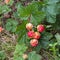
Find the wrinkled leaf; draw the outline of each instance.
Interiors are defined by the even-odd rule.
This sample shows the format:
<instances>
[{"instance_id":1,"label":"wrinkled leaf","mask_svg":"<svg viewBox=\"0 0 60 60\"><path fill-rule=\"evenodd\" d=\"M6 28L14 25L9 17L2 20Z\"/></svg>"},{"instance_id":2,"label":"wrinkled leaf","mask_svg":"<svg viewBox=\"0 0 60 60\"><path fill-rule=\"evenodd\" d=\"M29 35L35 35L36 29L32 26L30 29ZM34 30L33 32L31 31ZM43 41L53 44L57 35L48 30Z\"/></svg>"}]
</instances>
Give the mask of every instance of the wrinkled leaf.
<instances>
[{"instance_id":1,"label":"wrinkled leaf","mask_svg":"<svg viewBox=\"0 0 60 60\"><path fill-rule=\"evenodd\" d=\"M41 60L41 57L38 53L37 55L35 51L33 51L29 53L28 60Z\"/></svg>"}]
</instances>

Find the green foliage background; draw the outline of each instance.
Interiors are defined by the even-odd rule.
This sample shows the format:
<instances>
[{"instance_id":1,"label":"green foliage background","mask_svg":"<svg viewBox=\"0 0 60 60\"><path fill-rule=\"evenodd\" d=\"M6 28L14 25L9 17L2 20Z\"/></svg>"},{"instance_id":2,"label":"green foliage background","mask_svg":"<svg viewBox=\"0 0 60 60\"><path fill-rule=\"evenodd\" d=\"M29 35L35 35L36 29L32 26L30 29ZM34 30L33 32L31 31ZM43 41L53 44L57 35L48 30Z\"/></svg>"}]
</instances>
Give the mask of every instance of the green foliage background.
<instances>
[{"instance_id":1,"label":"green foliage background","mask_svg":"<svg viewBox=\"0 0 60 60\"><path fill-rule=\"evenodd\" d=\"M48 51L52 50L51 54L54 56L54 60L60 59L59 56L60 58L59 53L60 55L59 51L60 48L58 48L59 49L58 50L54 50L57 49L57 47L58 47L60 47L60 34L59 35L60 31L60 1L58 0L50 0L36 1L32 1L27 4L28 5L23 5L22 2L19 2L15 4L15 6L17 10L15 11L14 11L9 7L12 6L14 2L15 1L11 0L9 4L8 5L4 4L6 5L1 5L0 3L0 13L1 17L0 15L0 20L2 19L4 14L5 14L12 11L13 13L11 18L6 19L7 21L6 20L6 25L3 26L7 29L5 30L8 30L10 32L18 35L17 43L14 53L14 58L13 56L14 60L24 60L22 56L27 50L27 49L31 48L32 50L32 52L29 52L28 55L28 60L41 60L42 56L39 54L41 49L43 49L47 51ZM46 29L45 30L41 35L42 36L40 40L39 41L39 45L36 47L32 48L29 43L30 41L29 37L28 39L26 32L27 34L27 31L25 27L26 23L27 23L30 22L35 26L37 26L39 24L44 24ZM5 56L4 57L3 53L0 53L3 55L2 60L4 60ZM52 46L54 48L49 48ZM53 44L58 43L55 45ZM55 30L56 32L56 33L54 32ZM2 13L3 15L1 15Z\"/></svg>"}]
</instances>

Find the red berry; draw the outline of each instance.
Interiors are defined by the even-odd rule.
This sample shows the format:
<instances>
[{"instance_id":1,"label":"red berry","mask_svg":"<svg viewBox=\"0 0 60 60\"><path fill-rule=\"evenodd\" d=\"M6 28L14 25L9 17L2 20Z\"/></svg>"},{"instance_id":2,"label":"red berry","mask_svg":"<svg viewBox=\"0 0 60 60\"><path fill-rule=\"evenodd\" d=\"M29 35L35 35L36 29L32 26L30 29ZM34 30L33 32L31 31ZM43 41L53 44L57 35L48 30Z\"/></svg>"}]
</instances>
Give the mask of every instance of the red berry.
<instances>
[{"instance_id":1,"label":"red berry","mask_svg":"<svg viewBox=\"0 0 60 60\"><path fill-rule=\"evenodd\" d=\"M2 26L1 28L0 26L0 32L4 31L3 30Z\"/></svg>"},{"instance_id":2,"label":"red berry","mask_svg":"<svg viewBox=\"0 0 60 60\"><path fill-rule=\"evenodd\" d=\"M7 5L10 1L11 0L5 0L5 2Z\"/></svg>"},{"instance_id":3,"label":"red berry","mask_svg":"<svg viewBox=\"0 0 60 60\"><path fill-rule=\"evenodd\" d=\"M42 25L38 25L37 28L38 33L39 32L43 32L45 29L44 25L40 24Z\"/></svg>"},{"instance_id":4,"label":"red berry","mask_svg":"<svg viewBox=\"0 0 60 60\"><path fill-rule=\"evenodd\" d=\"M27 34L29 38L33 38L34 34L34 31L29 31Z\"/></svg>"},{"instance_id":5,"label":"red berry","mask_svg":"<svg viewBox=\"0 0 60 60\"><path fill-rule=\"evenodd\" d=\"M32 39L30 42L30 43L32 47L36 47L38 44L38 40L36 39Z\"/></svg>"},{"instance_id":6,"label":"red berry","mask_svg":"<svg viewBox=\"0 0 60 60\"><path fill-rule=\"evenodd\" d=\"M33 26L31 23L27 23L26 26L27 31L28 30L32 30Z\"/></svg>"},{"instance_id":7,"label":"red berry","mask_svg":"<svg viewBox=\"0 0 60 60\"><path fill-rule=\"evenodd\" d=\"M34 37L35 39L39 39L41 36L39 32L35 32L34 35Z\"/></svg>"}]
</instances>

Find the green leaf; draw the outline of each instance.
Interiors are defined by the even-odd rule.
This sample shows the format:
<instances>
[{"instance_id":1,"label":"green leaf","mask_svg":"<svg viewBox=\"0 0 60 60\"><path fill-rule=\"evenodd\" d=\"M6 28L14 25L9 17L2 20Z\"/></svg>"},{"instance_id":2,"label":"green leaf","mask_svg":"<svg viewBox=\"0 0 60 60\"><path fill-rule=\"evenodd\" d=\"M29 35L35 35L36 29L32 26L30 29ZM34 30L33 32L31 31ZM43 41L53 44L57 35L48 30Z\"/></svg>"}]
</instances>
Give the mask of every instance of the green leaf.
<instances>
[{"instance_id":1,"label":"green leaf","mask_svg":"<svg viewBox=\"0 0 60 60\"><path fill-rule=\"evenodd\" d=\"M16 47L14 54L22 55L26 50L27 48L25 44L17 44Z\"/></svg>"},{"instance_id":2,"label":"green leaf","mask_svg":"<svg viewBox=\"0 0 60 60\"><path fill-rule=\"evenodd\" d=\"M13 32L15 32L17 27L18 23L17 21L12 19L8 19L6 23L6 30Z\"/></svg>"},{"instance_id":3,"label":"green leaf","mask_svg":"<svg viewBox=\"0 0 60 60\"><path fill-rule=\"evenodd\" d=\"M51 23L55 23L56 21L56 4L50 4L52 5L48 5L47 8L46 15L47 13L47 21Z\"/></svg>"},{"instance_id":4,"label":"green leaf","mask_svg":"<svg viewBox=\"0 0 60 60\"><path fill-rule=\"evenodd\" d=\"M48 32L44 32L43 34L42 32L42 38L41 39L49 41L47 40L49 40L54 36L52 34Z\"/></svg>"},{"instance_id":5,"label":"green leaf","mask_svg":"<svg viewBox=\"0 0 60 60\"><path fill-rule=\"evenodd\" d=\"M1 5L0 3L0 15L2 13L6 13L12 10L6 5Z\"/></svg>"},{"instance_id":6,"label":"green leaf","mask_svg":"<svg viewBox=\"0 0 60 60\"><path fill-rule=\"evenodd\" d=\"M40 11L36 11L38 12L34 12L31 16L31 21L29 22L31 22L35 25L37 25L42 22L45 17L45 16L44 12Z\"/></svg>"},{"instance_id":7,"label":"green leaf","mask_svg":"<svg viewBox=\"0 0 60 60\"><path fill-rule=\"evenodd\" d=\"M56 23L53 24L53 30L58 31L60 30L60 14L58 14L56 19Z\"/></svg>"},{"instance_id":8,"label":"green leaf","mask_svg":"<svg viewBox=\"0 0 60 60\"><path fill-rule=\"evenodd\" d=\"M37 55L35 51L33 51L29 53L28 60L41 60L41 57L38 53Z\"/></svg>"},{"instance_id":9,"label":"green leaf","mask_svg":"<svg viewBox=\"0 0 60 60\"><path fill-rule=\"evenodd\" d=\"M57 14L60 14L60 2L58 3L57 4L56 8L57 10Z\"/></svg>"},{"instance_id":10,"label":"green leaf","mask_svg":"<svg viewBox=\"0 0 60 60\"><path fill-rule=\"evenodd\" d=\"M0 51L0 60L4 60L6 57L6 55L4 51Z\"/></svg>"},{"instance_id":11,"label":"green leaf","mask_svg":"<svg viewBox=\"0 0 60 60\"><path fill-rule=\"evenodd\" d=\"M29 5L26 6L25 7L20 4L18 5L18 7L17 7L18 16L20 16L21 20L27 20L30 16L33 22L36 21L36 22L42 20L44 18L45 15L44 14L42 11L40 12L40 10L42 9L41 6L43 3L40 3L40 2L32 2L32 3L30 3ZM41 8L41 9L40 9Z\"/></svg>"},{"instance_id":12,"label":"green leaf","mask_svg":"<svg viewBox=\"0 0 60 60\"><path fill-rule=\"evenodd\" d=\"M46 12L46 16L47 22L51 23L55 23L56 21L56 15L58 12L56 11L60 10L56 7L58 7L57 2L58 4L59 0L45 0L44 12L45 11Z\"/></svg>"},{"instance_id":13,"label":"green leaf","mask_svg":"<svg viewBox=\"0 0 60 60\"><path fill-rule=\"evenodd\" d=\"M14 59L15 60L24 60L22 56L17 56L19 57L15 56Z\"/></svg>"},{"instance_id":14,"label":"green leaf","mask_svg":"<svg viewBox=\"0 0 60 60\"><path fill-rule=\"evenodd\" d=\"M49 46L50 41L49 41L53 36L51 33L45 32L42 34L41 40L40 38L40 43L42 47L42 48L47 49Z\"/></svg>"},{"instance_id":15,"label":"green leaf","mask_svg":"<svg viewBox=\"0 0 60 60\"><path fill-rule=\"evenodd\" d=\"M24 60L22 56L26 50L27 48L28 47L24 44L17 44L16 47L14 54L14 60Z\"/></svg>"},{"instance_id":16,"label":"green leaf","mask_svg":"<svg viewBox=\"0 0 60 60\"><path fill-rule=\"evenodd\" d=\"M26 25L28 21L22 21L21 25L18 26L16 32L17 32L19 36L18 41L19 43L23 43L27 40L26 29Z\"/></svg>"},{"instance_id":17,"label":"green leaf","mask_svg":"<svg viewBox=\"0 0 60 60\"><path fill-rule=\"evenodd\" d=\"M18 43L21 43L19 44L25 43L26 44L28 42L26 33L24 32L22 32L18 39Z\"/></svg>"},{"instance_id":18,"label":"green leaf","mask_svg":"<svg viewBox=\"0 0 60 60\"><path fill-rule=\"evenodd\" d=\"M45 10L46 14L47 22L51 23L55 23L56 21L56 10L55 12L56 8L55 10L55 5L47 5L46 9L45 7L46 11Z\"/></svg>"},{"instance_id":19,"label":"green leaf","mask_svg":"<svg viewBox=\"0 0 60 60\"><path fill-rule=\"evenodd\" d=\"M11 5L15 2L13 0L9 0L11 1L7 4Z\"/></svg>"},{"instance_id":20,"label":"green leaf","mask_svg":"<svg viewBox=\"0 0 60 60\"><path fill-rule=\"evenodd\" d=\"M56 16L52 17L54 16L49 16L48 14L47 18L47 22L51 23L55 23L56 21Z\"/></svg>"},{"instance_id":21,"label":"green leaf","mask_svg":"<svg viewBox=\"0 0 60 60\"><path fill-rule=\"evenodd\" d=\"M53 4L59 2L59 0L43 0L49 4Z\"/></svg>"},{"instance_id":22,"label":"green leaf","mask_svg":"<svg viewBox=\"0 0 60 60\"><path fill-rule=\"evenodd\" d=\"M29 16L29 10L27 11L26 7L24 7L20 4L18 4L17 7L17 11L18 15L21 19L22 20L27 20Z\"/></svg>"},{"instance_id":23,"label":"green leaf","mask_svg":"<svg viewBox=\"0 0 60 60\"><path fill-rule=\"evenodd\" d=\"M57 40L58 44L59 46L60 44L60 34L58 32L55 36Z\"/></svg>"}]
</instances>

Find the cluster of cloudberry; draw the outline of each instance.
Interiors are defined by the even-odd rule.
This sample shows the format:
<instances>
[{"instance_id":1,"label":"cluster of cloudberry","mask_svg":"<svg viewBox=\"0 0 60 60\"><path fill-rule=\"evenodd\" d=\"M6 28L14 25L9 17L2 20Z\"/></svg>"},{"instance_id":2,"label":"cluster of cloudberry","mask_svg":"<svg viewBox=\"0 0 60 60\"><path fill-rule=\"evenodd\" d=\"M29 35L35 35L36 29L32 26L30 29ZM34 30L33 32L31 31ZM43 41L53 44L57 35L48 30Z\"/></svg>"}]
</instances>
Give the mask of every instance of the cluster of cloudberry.
<instances>
[{"instance_id":1,"label":"cluster of cloudberry","mask_svg":"<svg viewBox=\"0 0 60 60\"><path fill-rule=\"evenodd\" d=\"M27 34L28 36L31 40L30 39L30 44L32 47L36 47L38 45L38 41L41 37L41 34L45 29L44 25L41 24L36 27L37 31L36 32L33 30L33 26L34 27L32 23L27 23L26 26L27 31L28 30Z\"/></svg>"}]
</instances>

